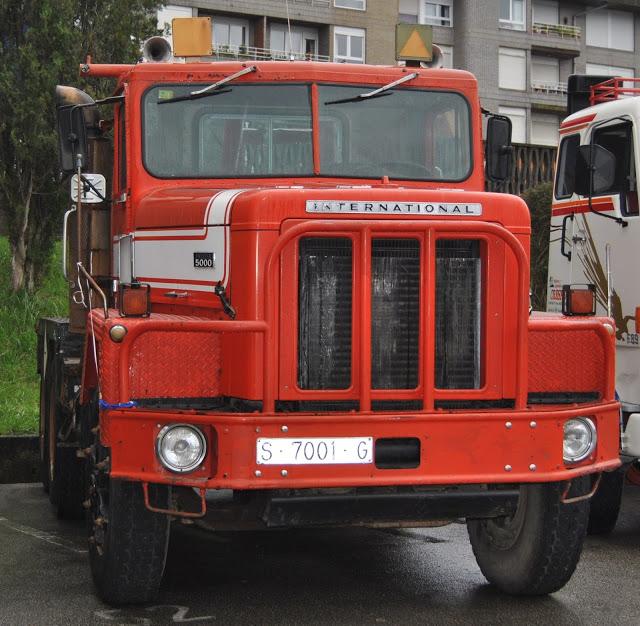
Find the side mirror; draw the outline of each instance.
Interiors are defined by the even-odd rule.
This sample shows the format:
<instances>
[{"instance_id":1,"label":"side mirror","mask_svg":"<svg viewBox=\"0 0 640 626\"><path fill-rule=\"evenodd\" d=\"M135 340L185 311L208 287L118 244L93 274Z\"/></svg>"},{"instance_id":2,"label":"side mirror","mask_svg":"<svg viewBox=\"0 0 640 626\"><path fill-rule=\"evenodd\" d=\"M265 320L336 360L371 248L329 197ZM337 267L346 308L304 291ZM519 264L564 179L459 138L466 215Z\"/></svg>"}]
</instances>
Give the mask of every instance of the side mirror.
<instances>
[{"instance_id":1,"label":"side mirror","mask_svg":"<svg viewBox=\"0 0 640 626\"><path fill-rule=\"evenodd\" d=\"M511 144L512 126L511 120L505 116L492 115L488 120L487 127L487 134L485 148L486 172L487 177L493 182L503 182L509 178L512 164L512 155L513 149Z\"/></svg>"},{"instance_id":2,"label":"side mirror","mask_svg":"<svg viewBox=\"0 0 640 626\"><path fill-rule=\"evenodd\" d=\"M77 172L78 160L80 159L83 169L88 167L87 123L84 109L95 107L95 102L88 94L75 88L58 85L56 91L57 126L60 168L63 173Z\"/></svg>"},{"instance_id":3,"label":"side mirror","mask_svg":"<svg viewBox=\"0 0 640 626\"><path fill-rule=\"evenodd\" d=\"M596 144L579 146L576 162L575 192L582 196L588 197L605 193L612 190L616 177L616 160L615 155L605 148Z\"/></svg>"},{"instance_id":4,"label":"side mirror","mask_svg":"<svg viewBox=\"0 0 640 626\"><path fill-rule=\"evenodd\" d=\"M71 105L57 109L57 126L59 145L59 158L60 168L64 173L77 172L78 158L81 158L82 169L85 170L88 150L85 123L83 109L75 105Z\"/></svg>"}]
</instances>

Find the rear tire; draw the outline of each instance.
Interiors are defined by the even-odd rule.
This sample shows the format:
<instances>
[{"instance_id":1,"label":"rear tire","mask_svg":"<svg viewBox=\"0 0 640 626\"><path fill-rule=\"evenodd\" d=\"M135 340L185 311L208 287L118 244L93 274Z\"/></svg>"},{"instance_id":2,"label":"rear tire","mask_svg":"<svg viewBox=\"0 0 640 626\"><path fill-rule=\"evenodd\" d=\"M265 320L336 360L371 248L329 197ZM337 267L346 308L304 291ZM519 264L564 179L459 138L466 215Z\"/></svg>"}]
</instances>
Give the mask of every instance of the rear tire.
<instances>
[{"instance_id":1,"label":"rear tire","mask_svg":"<svg viewBox=\"0 0 640 626\"><path fill-rule=\"evenodd\" d=\"M48 474L49 497L57 512L58 517L62 519L82 519L84 515L82 504L84 492L84 468L82 460L77 457L77 447L61 447L62 442L58 436L63 426L64 417L62 408L59 403L57 396L59 382L52 362L49 371L51 375L47 377L48 398L46 403L47 407L47 415L45 421L45 448L44 459L46 463L44 468Z\"/></svg>"},{"instance_id":2,"label":"rear tire","mask_svg":"<svg viewBox=\"0 0 640 626\"><path fill-rule=\"evenodd\" d=\"M504 592L515 595L537 596L552 593L563 587L571 577L579 561L586 532L589 512L589 501L584 501L573 504L561 504L561 496L567 483L521 485L518 507L513 516L507 518L466 520L471 544L479 567L488 581ZM588 478L573 481L581 493L588 491Z\"/></svg>"},{"instance_id":3,"label":"rear tire","mask_svg":"<svg viewBox=\"0 0 640 626\"><path fill-rule=\"evenodd\" d=\"M603 473L599 487L590 502L590 512L588 526L588 534L593 535L603 535L611 533L615 527L620 511L625 472L616 469L616 471Z\"/></svg>"},{"instance_id":4,"label":"rear tire","mask_svg":"<svg viewBox=\"0 0 640 626\"><path fill-rule=\"evenodd\" d=\"M99 597L107 603L114 605L138 604L152 601L157 597L164 570L168 546L170 521L167 515L150 512L145 506L141 483L109 479L108 474L94 470L91 475L90 498L91 505L88 523L89 535L89 553L92 576ZM149 484L149 499L159 507L165 508L169 507L169 487Z\"/></svg>"}]
</instances>

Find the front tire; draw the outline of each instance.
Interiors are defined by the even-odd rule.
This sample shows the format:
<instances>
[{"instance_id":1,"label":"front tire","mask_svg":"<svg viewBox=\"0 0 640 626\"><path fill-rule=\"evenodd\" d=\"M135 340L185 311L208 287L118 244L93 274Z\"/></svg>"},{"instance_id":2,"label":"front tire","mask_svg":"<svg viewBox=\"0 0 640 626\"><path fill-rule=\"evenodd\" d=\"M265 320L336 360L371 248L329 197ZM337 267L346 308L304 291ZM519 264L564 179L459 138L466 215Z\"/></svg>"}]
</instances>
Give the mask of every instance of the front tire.
<instances>
[{"instance_id":1,"label":"front tire","mask_svg":"<svg viewBox=\"0 0 640 626\"><path fill-rule=\"evenodd\" d=\"M467 520L468 533L475 557L482 572L488 581L504 592L515 595L537 596L552 593L562 588L572 576L580 557L586 532L589 513L589 501L583 501L572 504L562 504L561 497L566 483L521 485L517 510L512 517L481 520L476 518ZM580 493L587 492L588 478L574 481L574 485L579 483Z\"/></svg>"},{"instance_id":2,"label":"front tire","mask_svg":"<svg viewBox=\"0 0 640 626\"><path fill-rule=\"evenodd\" d=\"M157 597L166 561L169 536L169 519L167 515L150 512L145 506L141 483L110 479L104 473L97 481L95 471L91 477L90 496L90 513L88 521L89 535L89 553L92 576L99 598L112 605L136 604L150 602ZM149 485L149 499L163 509L169 506L169 487L158 485Z\"/></svg>"}]
</instances>

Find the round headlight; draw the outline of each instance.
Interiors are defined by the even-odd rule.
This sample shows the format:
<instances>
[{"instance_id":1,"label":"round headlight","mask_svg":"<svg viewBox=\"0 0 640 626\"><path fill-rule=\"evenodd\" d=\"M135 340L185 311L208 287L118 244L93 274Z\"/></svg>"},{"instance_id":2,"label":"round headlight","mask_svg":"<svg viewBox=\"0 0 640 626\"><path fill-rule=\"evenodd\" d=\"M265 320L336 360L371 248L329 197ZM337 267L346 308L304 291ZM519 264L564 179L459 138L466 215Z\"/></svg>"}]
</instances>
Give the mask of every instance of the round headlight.
<instances>
[{"instance_id":1,"label":"round headlight","mask_svg":"<svg viewBox=\"0 0 640 626\"><path fill-rule=\"evenodd\" d=\"M195 470L202 462L206 454L206 440L202 432L197 428L184 424L166 425L159 433L157 439L157 456L164 467L172 471L181 473Z\"/></svg>"},{"instance_id":2,"label":"round headlight","mask_svg":"<svg viewBox=\"0 0 640 626\"><path fill-rule=\"evenodd\" d=\"M596 429L595 425L591 419L584 417L578 417L567 420L564 425L563 452L563 458L566 463L575 463L586 459L595 449L597 438Z\"/></svg>"}]
</instances>

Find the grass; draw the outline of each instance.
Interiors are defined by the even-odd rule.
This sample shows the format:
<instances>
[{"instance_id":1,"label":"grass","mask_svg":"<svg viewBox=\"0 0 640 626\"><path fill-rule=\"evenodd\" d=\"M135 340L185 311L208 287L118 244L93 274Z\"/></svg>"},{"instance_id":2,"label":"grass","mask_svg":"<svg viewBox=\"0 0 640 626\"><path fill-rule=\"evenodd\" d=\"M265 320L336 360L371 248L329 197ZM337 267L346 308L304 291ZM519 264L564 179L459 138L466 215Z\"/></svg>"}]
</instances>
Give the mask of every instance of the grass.
<instances>
[{"instance_id":1,"label":"grass","mask_svg":"<svg viewBox=\"0 0 640 626\"><path fill-rule=\"evenodd\" d=\"M42 287L34 294L12 293L10 288L11 280L10 249L6 237L0 237L0 435L36 433L38 429L39 399L39 378L36 372L36 336L35 329L38 318L44 316L65 316L67 309L67 287L61 272L61 249L58 243L55 248L49 271Z\"/></svg>"}]
</instances>

